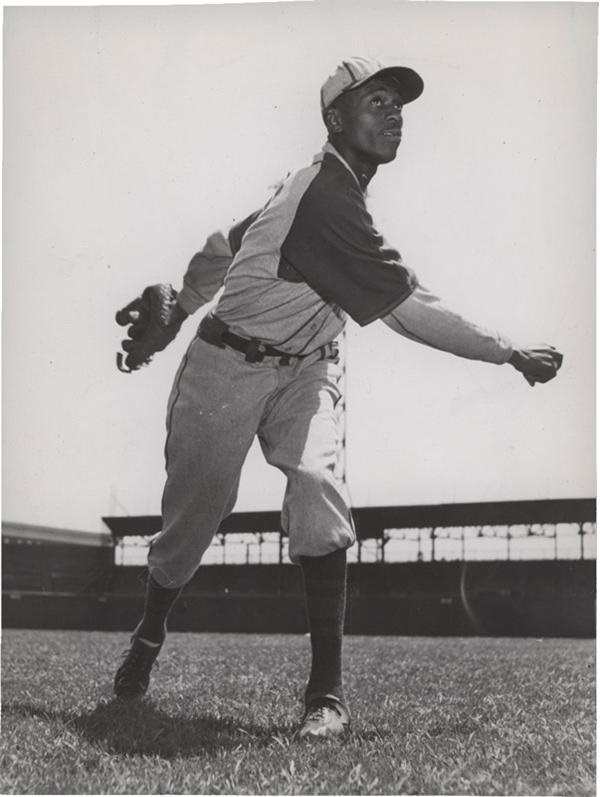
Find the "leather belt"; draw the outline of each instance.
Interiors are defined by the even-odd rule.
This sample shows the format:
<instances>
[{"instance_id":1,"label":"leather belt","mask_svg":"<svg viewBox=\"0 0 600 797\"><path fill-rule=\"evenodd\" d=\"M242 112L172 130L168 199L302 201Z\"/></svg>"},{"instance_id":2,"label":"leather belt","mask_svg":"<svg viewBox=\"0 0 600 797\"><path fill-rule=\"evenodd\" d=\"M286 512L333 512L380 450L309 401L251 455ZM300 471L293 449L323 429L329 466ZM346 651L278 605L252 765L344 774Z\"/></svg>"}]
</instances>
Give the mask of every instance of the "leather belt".
<instances>
[{"instance_id":1,"label":"leather belt","mask_svg":"<svg viewBox=\"0 0 600 797\"><path fill-rule=\"evenodd\" d=\"M232 333L224 322L212 313L202 319L197 333L198 337L210 344L222 348L229 347L244 354L245 360L251 363L261 362L266 357L279 357L281 365L288 365L291 360L303 359L318 351L321 355L319 359L328 359L337 357L339 353L337 341L331 342L311 352L304 354L292 354L280 350L258 339L247 339Z\"/></svg>"}]
</instances>

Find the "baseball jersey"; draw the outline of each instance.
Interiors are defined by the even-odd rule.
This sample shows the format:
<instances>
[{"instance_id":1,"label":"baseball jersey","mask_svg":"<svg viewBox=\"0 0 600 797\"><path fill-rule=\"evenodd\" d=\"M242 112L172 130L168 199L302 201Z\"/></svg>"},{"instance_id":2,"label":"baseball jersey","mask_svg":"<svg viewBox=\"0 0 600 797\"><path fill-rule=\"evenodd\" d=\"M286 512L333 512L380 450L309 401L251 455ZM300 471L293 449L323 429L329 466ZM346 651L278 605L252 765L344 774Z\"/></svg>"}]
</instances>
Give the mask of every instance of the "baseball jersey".
<instances>
[{"instance_id":1,"label":"baseball jersey","mask_svg":"<svg viewBox=\"0 0 600 797\"><path fill-rule=\"evenodd\" d=\"M224 289L214 313L236 333L248 338L257 338L293 355L309 352L334 339L342 331L347 315L363 326L386 315L408 297L417 285L416 276L403 262L399 252L387 244L375 228L365 205L364 194L352 170L330 144L326 144L310 165L284 180L264 208L231 229L227 236L216 234L209 239L204 249L193 258L186 274L179 302L186 311L191 312L214 296L224 278Z\"/></svg>"},{"instance_id":2,"label":"baseball jersey","mask_svg":"<svg viewBox=\"0 0 600 797\"><path fill-rule=\"evenodd\" d=\"M224 285L215 313L237 334L247 338L255 338L292 354L307 353L333 340L342 330L348 315L363 326L379 318L400 335L459 356L499 364L507 362L513 351L510 341L497 332L472 323L444 305L443 301L422 286L397 250L388 245L374 227L365 205L364 194L352 169L329 142L308 167L287 178L264 207L227 231L214 233L189 264L177 302L190 314L213 298Z\"/></svg>"}]
</instances>

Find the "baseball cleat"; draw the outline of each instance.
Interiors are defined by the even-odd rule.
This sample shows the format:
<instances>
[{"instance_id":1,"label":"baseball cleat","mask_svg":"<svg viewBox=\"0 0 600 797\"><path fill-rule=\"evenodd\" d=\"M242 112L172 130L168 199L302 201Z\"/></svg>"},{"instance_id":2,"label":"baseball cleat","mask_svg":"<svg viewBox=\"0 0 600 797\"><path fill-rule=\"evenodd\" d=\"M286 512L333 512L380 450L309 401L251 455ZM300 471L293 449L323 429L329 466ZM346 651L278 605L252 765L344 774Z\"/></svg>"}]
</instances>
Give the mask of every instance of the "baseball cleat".
<instances>
[{"instance_id":1,"label":"baseball cleat","mask_svg":"<svg viewBox=\"0 0 600 797\"><path fill-rule=\"evenodd\" d=\"M308 706L301 727L298 732L298 738L331 738L343 734L349 726L350 716L348 710L340 700L332 696L327 696L315 700Z\"/></svg>"},{"instance_id":2,"label":"baseball cleat","mask_svg":"<svg viewBox=\"0 0 600 797\"><path fill-rule=\"evenodd\" d=\"M117 697L131 698L144 696L148 688L151 671L162 645L152 646L144 643L134 636L130 649L126 652L124 660L116 672L114 683L114 691Z\"/></svg>"}]
</instances>

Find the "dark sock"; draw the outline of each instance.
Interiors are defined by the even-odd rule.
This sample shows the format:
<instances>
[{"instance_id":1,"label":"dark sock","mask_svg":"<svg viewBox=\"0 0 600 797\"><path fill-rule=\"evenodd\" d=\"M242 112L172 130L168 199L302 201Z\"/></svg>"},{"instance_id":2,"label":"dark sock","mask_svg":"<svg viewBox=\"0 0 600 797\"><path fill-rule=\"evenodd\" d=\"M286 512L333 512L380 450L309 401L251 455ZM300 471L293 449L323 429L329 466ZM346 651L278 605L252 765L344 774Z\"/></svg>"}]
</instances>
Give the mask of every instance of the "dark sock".
<instances>
[{"instance_id":1,"label":"dark sock","mask_svg":"<svg viewBox=\"0 0 600 797\"><path fill-rule=\"evenodd\" d=\"M300 562L304 579L306 607L311 640L312 656L311 672L305 695L307 705L316 697L331 694L344 701L342 674L342 644L346 598L346 550L338 550L333 553L320 557L301 557Z\"/></svg>"},{"instance_id":2,"label":"dark sock","mask_svg":"<svg viewBox=\"0 0 600 797\"><path fill-rule=\"evenodd\" d=\"M162 644L166 635L166 622L171 609L181 592L183 588L166 588L157 583L151 575L147 575L146 592L144 610L144 614L134 633L137 638L156 644Z\"/></svg>"}]
</instances>

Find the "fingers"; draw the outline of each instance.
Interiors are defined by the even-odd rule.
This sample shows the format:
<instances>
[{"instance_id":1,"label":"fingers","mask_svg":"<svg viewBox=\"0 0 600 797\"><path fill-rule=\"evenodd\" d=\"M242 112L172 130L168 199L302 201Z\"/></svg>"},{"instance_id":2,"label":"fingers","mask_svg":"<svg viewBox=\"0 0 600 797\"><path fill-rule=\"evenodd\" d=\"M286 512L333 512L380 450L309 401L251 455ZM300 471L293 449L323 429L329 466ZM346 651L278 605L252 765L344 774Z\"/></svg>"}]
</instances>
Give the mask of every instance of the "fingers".
<instances>
[{"instance_id":1,"label":"fingers","mask_svg":"<svg viewBox=\"0 0 600 797\"><path fill-rule=\"evenodd\" d=\"M138 297L116 313L115 318L118 325L125 326L139 318L139 312L141 304L141 297Z\"/></svg>"},{"instance_id":2,"label":"fingers","mask_svg":"<svg viewBox=\"0 0 600 797\"><path fill-rule=\"evenodd\" d=\"M554 347L544 344L539 344L524 350L524 353L532 353L535 355L540 355L545 359L549 358L559 368L561 367L563 360L563 354Z\"/></svg>"},{"instance_id":3,"label":"fingers","mask_svg":"<svg viewBox=\"0 0 600 797\"><path fill-rule=\"evenodd\" d=\"M537 346L522 351L525 358L525 370L534 370L539 367L543 371L549 368L557 371L562 365L564 355L553 347L543 346Z\"/></svg>"},{"instance_id":4,"label":"fingers","mask_svg":"<svg viewBox=\"0 0 600 797\"><path fill-rule=\"evenodd\" d=\"M144 324L136 323L138 324L133 324L128 328L127 332L129 339L137 340L141 339L144 335L148 327Z\"/></svg>"},{"instance_id":5,"label":"fingers","mask_svg":"<svg viewBox=\"0 0 600 797\"><path fill-rule=\"evenodd\" d=\"M542 379L549 375L553 375L556 373L557 369L554 362L546 360L533 360L528 362L523 370L523 373L537 379Z\"/></svg>"},{"instance_id":6,"label":"fingers","mask_svg":"<svg viewBox=\"0 0 600 797\"><path fill-rule=\"evenodd\" d=\"M539 344L527 348L518 350L515 357L511 359L511 363L517 370L521 372L528 384L533 387L538 383L544 384L555 378L563 363L563 355L555 347L545 344Z\"/></svg>"},{"instance_id":7,"label":"fingers","mask_svg":"<svg viewBox=\"0 0 600 797\"><path fill-rule=\"evenodd\" d=\"M534 371L522 371L523 375L526 380L532 387L539 383L543 384L550 381L556 377L558 369L555 367L547 367L543 369L538 368Z\"/></svg>"},{"instance_id":8,"label":"fingers","mask_svg":"<svg viewBox=\"0 0 600 797\"><path fill-rule=\"evenodd\" d=\"M148 317L149 311L148 303L144 301L143 297L138 297L131 302L116 313L115 318L116 322L121 326L126 326L130 324L144 323Z\"/></svg>"}]
</instances>

